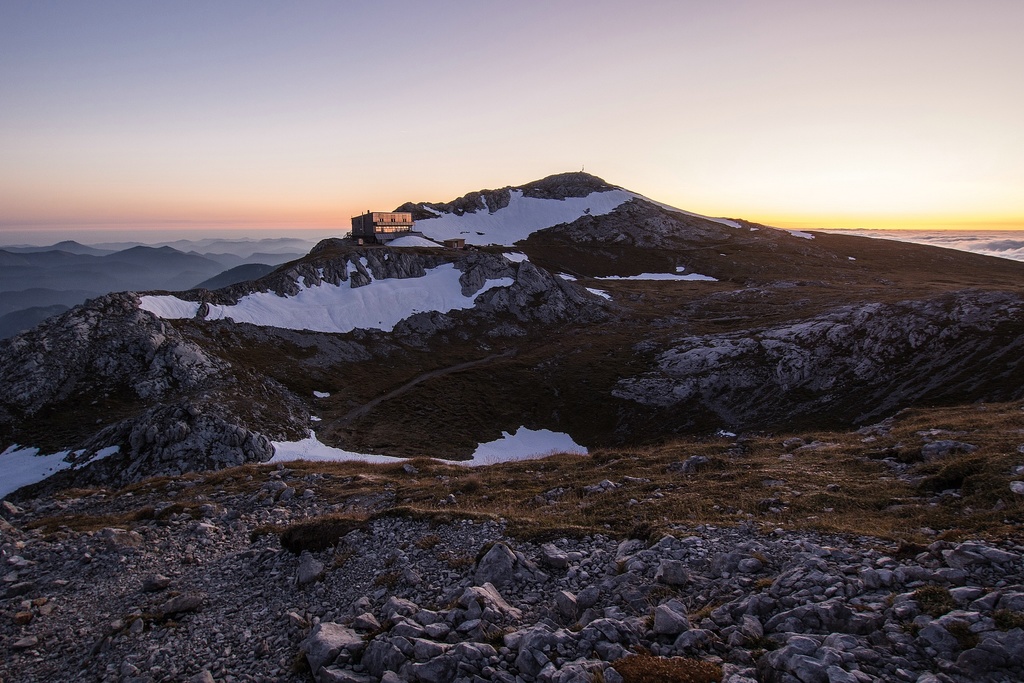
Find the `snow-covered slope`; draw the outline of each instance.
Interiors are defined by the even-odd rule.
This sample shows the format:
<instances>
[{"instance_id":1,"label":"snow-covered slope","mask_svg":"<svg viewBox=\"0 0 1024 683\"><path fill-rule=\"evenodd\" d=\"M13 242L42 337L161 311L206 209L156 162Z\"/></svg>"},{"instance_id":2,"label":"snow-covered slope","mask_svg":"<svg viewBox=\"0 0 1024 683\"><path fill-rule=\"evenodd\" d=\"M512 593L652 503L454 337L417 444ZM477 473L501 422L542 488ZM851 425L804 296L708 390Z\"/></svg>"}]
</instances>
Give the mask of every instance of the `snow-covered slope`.
<instances>
[{"instance_id":1,"label":"snow-covered slope","mask_svg":"<svg viewBox=\"0 0 1024 683\"><path fill-rule=\"evenodd\" d=\"M433 240L464 238L467 244L511 246L535 232L558 224L572 222L584 215L603 215L609 213L625 202L635 198L634 194L624 190L612 190L592 193L584 197L567 197L563 199L545 199L525 196L521 190L512 190L508 205L491 213L485 207L475 212L466 212L461 215L434 211L435 217L418 221L415 227Z\"/></svg>"},{"instance_id":2,"label":"snow-covered slope","mask_svg":"<svg viewBox=\"0 0 1024 683\"><path fill-rule=\"evenodd\" d=\"M206 319L229 319L235 322L287 329L335 333L346 333L356 329L373 329L391 331L397 323L417 313L434 311L442 313L472 308L477 297L484 292L497 287L507 287L513 284L512 278L488 279L480 290L471 295L463 295L460 280L461 272L449 263L428 270L423 277L373 280L369 285L353 288L346 282L335 285L324 282L317 286L308 286L301 280L299 292L294 296L280 296L272 292L255 292L245 296L233 305L210 304ZM169 319L194 317L199 310L199 303L186 301L171 295L140 296L140 308L160 317Z\"/></svg>"},{"instance_id":3,"label":"snow-covered slope","mask_svg":"<svg viewBox=\"0 0 1024 683\"><path fill-rule=\"evenodd\" d=\"M388 243L388 247L397 248L424 247L431 248L441 248L442 245L432 241L416 235L406 235L406 236L398 238Z\"/></svg>"}]
</instances>

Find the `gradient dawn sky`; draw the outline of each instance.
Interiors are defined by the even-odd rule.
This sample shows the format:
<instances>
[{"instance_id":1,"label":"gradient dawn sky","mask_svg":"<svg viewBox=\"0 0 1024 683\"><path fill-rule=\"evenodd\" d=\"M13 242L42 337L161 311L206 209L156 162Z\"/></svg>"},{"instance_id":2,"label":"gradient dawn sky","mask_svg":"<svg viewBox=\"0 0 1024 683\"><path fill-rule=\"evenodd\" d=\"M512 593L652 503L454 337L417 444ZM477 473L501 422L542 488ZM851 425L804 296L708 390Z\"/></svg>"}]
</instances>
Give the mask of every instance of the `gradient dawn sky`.
<instances>
[{"instance_id":1,"label":"gradient dawn sky","mask_svg":"<svg viewBox=\"0 0 1024 683\"><path fill-rule=\"evenodd\" d=\"M92 1L0 0L0 242L57 236L87 240L102 229L239 231L349 227L349 216L367 209L388 210L406 201L447 201L472 190L518 184L580 167L609 181L687 210L790 227L1024 228L1024 0L646 0L394 1Z\"/></svg>"}]
</instances>

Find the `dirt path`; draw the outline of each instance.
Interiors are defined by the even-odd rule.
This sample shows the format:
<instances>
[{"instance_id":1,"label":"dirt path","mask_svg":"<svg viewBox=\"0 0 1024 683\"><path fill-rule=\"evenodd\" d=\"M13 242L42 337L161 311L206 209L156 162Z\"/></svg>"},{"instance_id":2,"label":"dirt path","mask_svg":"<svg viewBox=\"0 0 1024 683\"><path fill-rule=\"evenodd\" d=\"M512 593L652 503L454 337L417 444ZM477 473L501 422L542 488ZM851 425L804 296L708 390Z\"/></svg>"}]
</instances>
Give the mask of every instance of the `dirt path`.
<instances>
[{"instance_id":1,"label":"dirt path","mask_svg":"<svg viewBox=\"0 0 1024 683\"><path fill-rule=\"evenodd\" d=\"M346 425L365 415L381 403L401 395L420 383L427 380L488 364L499 359L510 358L517 354L517 349L511 349L505 352L488 356L484 358L426 372L395 389L383 395L377 397L344 415L338 422L339 425Z\"/></svg>"}]
</instances>

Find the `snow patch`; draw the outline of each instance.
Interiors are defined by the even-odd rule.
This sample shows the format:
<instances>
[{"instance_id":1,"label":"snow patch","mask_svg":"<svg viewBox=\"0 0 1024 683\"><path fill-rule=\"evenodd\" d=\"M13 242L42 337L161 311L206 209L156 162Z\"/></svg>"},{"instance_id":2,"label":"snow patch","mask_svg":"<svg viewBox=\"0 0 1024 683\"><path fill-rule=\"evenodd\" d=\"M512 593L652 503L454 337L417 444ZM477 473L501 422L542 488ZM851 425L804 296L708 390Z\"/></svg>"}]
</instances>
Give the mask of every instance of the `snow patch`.
<instances>
[{"instance_id":1,"label":"snow patch","mask_svg":"<svg viewBox=\"0 0 1024 683\"><path fill-rule=\"evenodd\" d=\"M502 438L488 443L479 444L470 461L460 461L438 460L450 464L470 466L483 466L504 462L539 458L558 453L574 453L587 456L587 448L576 443L568 434L543 429L532 430L521 427L512 434L502 431ZM354 461L378 464L402 462L405 458L352 452L326 445L319 441L312 430L308 438L293 442L272 442L276 452L268 463L288 462L297 460L316 461Z\"/></svg>"},{"instance_id":2,"label":"snow patch","mask_svg":"<svg viewBox=\"0 0 1024 683\"><path fill-rule=\"evenodd\" d=\"M564 280L569 281L575 281L578 279L574 276L569 274L563 273L559 273L558 276L559 277Z\"/></svg>"},{"instance_id":3,"label":"snow patch","mask_svg":"<svg viewBox=\"0 0 1024 683\"><path fill-rule=\"evenodd\" d=\"M320 442L312 430L310 436L303 440L292 442L272 442L275 452L269 463L289 462L297 460L314 461L356 461L381 464L401 462L402 458L377 455L362 454L331 447Z\"/></svg>"},{"instance_id":4,"label":"snow patch","mask_svg":"<svg viewBox=\"0 0 1024 683\"><path fill-rule=\"evenodd\" d=\"M524 262L529 260L527 255L523 253L513 252L508 253L503 253L503 255L507 260L511 262L516 263Z\"/></svg>"},{"instance_id":5,"label":"snow patch","mask_svg":"<svg viewBox=\"0 0 1024 683\"><path fill-rule=\"evenodd\" d=\"M796 230L787 230L790 234L796 237L805 239L814 240L814 235L810 233L802 231Z\"/></svg>"},{"instance_id":6,"label":"snow patch","mask_svg":"<svg viewBox=\"0 0 1024 683\"><path fill-rule=\"evenodd\" d=\"M441 213L436 217L417 221L417 228L432 239L440 241L465 235L467 244L480 245L494 244L508 246L527 238L534 232L560 224L573 222L584 215L605 215L636 196L632 193L622 190L594 192L584 197L568 197L564 199L543 199L523 196L522 190L512 190L509 205L492 213L477 211L459 216L453 213Z\"/></svg>"},{"instance_id":7,"label":"snow patch","mask_svg":"<svg viewBox=\"0 0 1024 683\"><path fill-rule=\"evenodd\" d=\"M407 235L393 240L386 245L389 247L396 247L401 248L418 247L443 248L442 245L420 236L412 235Z\"/></svg>"},{"instance_id":8,"label":"snow patch","mask_svg":"<svg viewBox=\"0 0 1024 683\"><path fill-rule=\"evenodd\" d=\"M117 453L120 451L120 447L116 445L114 446L109 446L99 450L87 461L79 464L75 466L75 469L79 469L93 463L108 457ZM80 455L83 451L76 451L76 455Z\"/></svg>"},{"instance_id":9,"label":"snow patch","mask_svg":"<svg viewBox=\"0 0 1024 683\"><path fill-rule=\"evenodd\" d=\"M22 487L42 481L62 470L71 468L78 469L119 452L119 446L111 446L99 450L86 462L74 465L66 460L72 451L61 451L53 454L39 455L39 448L25 447L15 444L0 452L0 472L4 473L0 481L0 499ZM77 451L75 455L79 455L84 451Z\"/></svg>"},{"instance_id":10,"label":"snow patch","mask_svg":"<svg viewBox=\"0 0 1024 683\"><path fill-rule=\"evenodd\" d=\"M373 280L369 285L353 288L347 283L336 285L325 283L310 287L301 279L299 292L293 296L282 297L272 292L256 292L245 296L235 305L210 304L207 319L230 319L237 323L248 323L261 326L332 333L346 333L356 329L378 329L389 332L401 321L417 313L434 311L443 313L472 308L478 295L494 288L511 286L514 282L512 278L489 279L480 290L470 296L463 295L459 280L462 274L450 263L428 270L423 277L412 278ZM183 301L172 296L164 296L146 304L152 312L176 314L198 304Z\"/></svg>"},{"instance_id":11,"label":"snow patch","mask_svg":"<svg viewBox=\"0 0 1024 683\"><path fill-rule=\"evenodd\" d=\"M501 439L479 445L473 455L472 459L465 464L472 466L486 465L504 462L539 458L558 453L573 453L587 456L588 450L574 441L570 435L545 429L533 430L521 427L512 434L503 431Z\"/></svg>"},{"instance_id":12,"label":"snow patch","mask_svg":"<svg viewBox=\"0 0 1024 683\"><path fill-rule=\"evenodd\" d=\"M672 273L642 273L642 274L631 276L607 276L594 278L600 280L654 280L691 281L705 281L718 282L716 278L695 273L686 274Z\"/></svg>"},{"instance_id":13,"label":"snow patch","mask_svg":"<svg viewBox=\"0 0 1024 683\"><path fill-rule=\"evenodd\" d=\"M199 302L186 301L171 295L146 295L139 297L140 309L144 310L164 319L189 319L194 318L198 311L200 306Z\"/></svg>"},{"instance_id":14,"label":"snow patch","mask_svg":"<svg viewBox=\"0 0 1024 683\"><path fill-rule=\"evenodd\" d=\"M606 291L587 287L587 291L591 293L604 298L611 301L612 297Z\"/></svg>"},{"instance_id":15,"label":"snow patch","mask_svg":"<svg viewBox=\"0 0 1024 683\"><path fill-rule=\"evenodd\" d=\"M17 445L12 445L0 454L0 471L4 472L0 483L0 499L22 487L39 482L60 471L70 468L72 464L65 460L71 451L64 451L47 455L39 455L39 448L23 448Z\"/></svg>"},{"instance_id":16,"label":"snow patch","mask_svg":"<svg viewBox=\"0 0 1024 683\"><path fill-rule=\"evenodd\" d=\"M313 390L313 395L317 398L326 398L330 397L331 393L327 392Z\"/></svg>"}]
</instances>

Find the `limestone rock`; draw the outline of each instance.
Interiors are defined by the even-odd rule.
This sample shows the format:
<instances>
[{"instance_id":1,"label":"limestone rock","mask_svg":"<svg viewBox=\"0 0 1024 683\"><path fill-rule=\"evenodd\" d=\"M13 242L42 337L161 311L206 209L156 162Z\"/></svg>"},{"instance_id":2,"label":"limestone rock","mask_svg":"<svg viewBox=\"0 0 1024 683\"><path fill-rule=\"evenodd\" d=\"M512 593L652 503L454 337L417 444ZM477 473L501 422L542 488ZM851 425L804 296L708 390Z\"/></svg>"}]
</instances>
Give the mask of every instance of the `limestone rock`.
<instances>
[{"instance_id":1,"label":"limestone rock","mask_svg":"<svg viewBox=\"0 0 1024 683\"><path fill-rule=\"evenodd\" d=\"M475 573L474 580L477 585L489 583L498 588L505 586L512 580L516 564L517 558L507 545L499 542L494 544L481 559Z\"/></svg>"}]
</instances>

